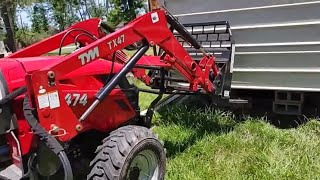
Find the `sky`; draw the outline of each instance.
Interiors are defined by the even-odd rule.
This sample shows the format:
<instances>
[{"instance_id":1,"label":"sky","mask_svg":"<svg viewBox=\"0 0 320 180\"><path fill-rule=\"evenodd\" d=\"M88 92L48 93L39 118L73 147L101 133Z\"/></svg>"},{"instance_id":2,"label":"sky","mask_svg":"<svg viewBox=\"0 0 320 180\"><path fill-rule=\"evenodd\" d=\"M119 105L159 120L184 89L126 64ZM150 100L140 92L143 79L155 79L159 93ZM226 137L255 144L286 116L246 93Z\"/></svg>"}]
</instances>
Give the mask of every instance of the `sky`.
<instances>
[{"instance_id":1,"label":"sky","mask_svg":"<svg viewBox=\"0 0 320 180\"><path fill-rule=\"evenodd\" d=\"M29 25L27 26L31 26L31 21L29 17L27 16L29 16L27 12L25 11L21 11L20 16L21 14L21 19L23 23Z\"/></svg>"}]
</instances>

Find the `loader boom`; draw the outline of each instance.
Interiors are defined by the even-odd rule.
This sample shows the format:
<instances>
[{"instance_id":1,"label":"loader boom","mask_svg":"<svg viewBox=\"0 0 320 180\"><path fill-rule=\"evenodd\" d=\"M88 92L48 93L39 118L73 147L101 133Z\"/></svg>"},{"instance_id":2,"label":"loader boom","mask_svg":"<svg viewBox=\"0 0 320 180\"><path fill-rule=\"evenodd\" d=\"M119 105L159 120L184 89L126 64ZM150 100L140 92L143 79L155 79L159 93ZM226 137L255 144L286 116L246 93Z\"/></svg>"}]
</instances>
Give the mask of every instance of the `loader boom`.
<instances>
[{"instance_id":1,"label":"loader boom","mask_svg":"<svg viewBox=\"0 0 320 180\"><path fill-rule=\"evenodd\" d=\"M138 64L146 66L155 66L164 69L172 69L174 68L184 76L190 84L189 90L195 92L201 88L208 93L214 93L215 86L211 79L219 74L219 70L215 63L215 58L211 55L206 54L199 64L195 62L175 37L171 28L177 29L178 32L182 30L182 36L197 49L201 49L200 45L193 41L193 37L189 34L164 10L151 12L137 18L124 27L116 31L105 36L101 36L98 29L100 22L96 20L88 21L88 25L84 22L78 25L74 25L73 28L84 27L92 34L90 43L90 38L83 36L89 43L71 54L63 57L58 61L38 71L28 74L26 78L28 91L36 104L32 106L37 107L40 121L48 131L58 118L68 119L63 128L68 132L59 139L65 141L77 135L79 128L74 128L84 126L85 130L86 117L94 110L97 105L105 99L118 83L119 79L134 68ZM75 70L86 66L96 60L107 59L115 53L137 42L143 42L143 45L132 58L128 60L121 70L97 93L96 99L84 113L80 118L75 116L73 112L68 108L64 98L60 96L61 92L60 81L62 77ZM70 29L50 39L42 42L24 50L19 54L24 56L39 55L29 50L34 50L47 43L52 41L56 43L58 38L63 37ZM157 46L163 49L165 53L161 56L156 57L145 61L141 58L150 46ZM43 101L43 91L48 94L49 103ZM72 42L70 38L66 38L66 42L61 43L65 45ZM46 50L51 50L55 48L47 46ZM40 50L41 54L46 52Z\"/></svg>"}]
</instances>

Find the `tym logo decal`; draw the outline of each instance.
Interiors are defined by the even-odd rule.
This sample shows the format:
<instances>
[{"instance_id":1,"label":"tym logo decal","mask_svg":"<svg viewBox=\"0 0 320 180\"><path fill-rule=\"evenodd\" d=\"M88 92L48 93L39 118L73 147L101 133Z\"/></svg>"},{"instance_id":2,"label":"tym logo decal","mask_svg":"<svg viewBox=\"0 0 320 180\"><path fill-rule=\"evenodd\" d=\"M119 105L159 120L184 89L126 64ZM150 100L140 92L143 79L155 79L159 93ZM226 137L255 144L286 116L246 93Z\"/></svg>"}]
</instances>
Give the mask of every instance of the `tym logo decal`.
<instances>
[{"instance_id":1,"label":"tym logo decal","mask_svg":"<svg viewBox=\"0 0 320 180\"><path fill-rule=\"evenodd\" d=\"M119 38L114 39L106 44L110 45L109 46L109 48L110 50L118 46L118 45L122 45L120 44L124 43L125 38L124 34L118 37Z\"/></svg>"},{"instance_id":2,"label":"tym logo decal","mask_svg":"<svg viewBox=\"0 0 320 180\"><path fill-rule=\"evenodd\" d=\"M88 63L99 56L99 51L98 47L96 47L92 49L87 52L82 54L78 56L79 60L81 60L81 64L84 65L87 63Z\"/></svg>"}]
</instances>

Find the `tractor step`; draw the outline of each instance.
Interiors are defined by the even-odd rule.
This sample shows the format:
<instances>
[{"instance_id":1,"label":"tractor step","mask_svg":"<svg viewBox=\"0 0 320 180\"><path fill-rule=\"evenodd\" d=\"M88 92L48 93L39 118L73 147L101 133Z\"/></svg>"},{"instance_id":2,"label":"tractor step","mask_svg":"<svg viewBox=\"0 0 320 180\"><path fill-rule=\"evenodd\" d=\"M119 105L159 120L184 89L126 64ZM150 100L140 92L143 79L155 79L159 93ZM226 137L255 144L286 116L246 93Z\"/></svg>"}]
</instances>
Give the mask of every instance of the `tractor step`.
<instances>
[{"instance_id":1,"label":"tractor step","mask_svg":"<svg viewBox=\"0 0 320 180\"><path fill-rule=\"evenodd\" d=\"M1 179L8 180L6 179L13 180L17 180L22 178L22 173L21 169L17 166L13 164L11 165L5 169L1 171L0 172L0 179Z\"/></svg>"},{"instance_id":2,"label":"tractor step","mask_svg":"<svg viewBox=\"0 0 320 180\"><path fill-rule=\"evenodd\" d=\"M229 103L234 104L247 104L250 102L248 100L244 99L229 99Z\"/></svg>"}]
</instances>

